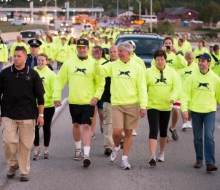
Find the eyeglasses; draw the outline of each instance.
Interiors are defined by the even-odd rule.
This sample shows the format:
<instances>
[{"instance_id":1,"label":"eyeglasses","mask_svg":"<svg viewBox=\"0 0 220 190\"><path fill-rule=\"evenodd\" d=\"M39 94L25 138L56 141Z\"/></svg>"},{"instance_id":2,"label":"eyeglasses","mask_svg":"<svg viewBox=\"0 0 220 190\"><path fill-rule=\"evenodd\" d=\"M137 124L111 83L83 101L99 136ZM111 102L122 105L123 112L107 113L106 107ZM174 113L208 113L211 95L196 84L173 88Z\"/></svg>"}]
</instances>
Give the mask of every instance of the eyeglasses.
<instances>
[{"instance_id":1,"label":"eyeglasses","mask_svg":"<svg viewBox=\"0 0 220 190\"><path fill-rule=\"evenodd\" d=\"M163 75L163 71L160 71L160 80L163 81L164 76Z\"/></svg>"}]
</instances>

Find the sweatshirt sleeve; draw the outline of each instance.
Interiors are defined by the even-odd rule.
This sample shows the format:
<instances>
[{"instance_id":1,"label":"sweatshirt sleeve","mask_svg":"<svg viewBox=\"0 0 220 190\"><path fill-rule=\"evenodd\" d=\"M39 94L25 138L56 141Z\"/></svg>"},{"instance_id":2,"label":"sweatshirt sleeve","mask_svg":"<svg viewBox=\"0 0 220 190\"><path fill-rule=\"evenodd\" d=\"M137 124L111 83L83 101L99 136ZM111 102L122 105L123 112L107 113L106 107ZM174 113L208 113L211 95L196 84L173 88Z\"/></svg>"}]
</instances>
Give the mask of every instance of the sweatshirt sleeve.
<instances>
[{"instance_id":1,"label":"sweatshirt sleeve","mask_svg":"<svg viewBox=\"0 0 220 190\"><path fill-rule=\"evenodd\" d=\"M13 57L16 44L16 42L11 46L10 51L10 57Z\"/></svg>"},{"instance_id":2,"label":"sweatshirt sleeve","mask_svg":"<svg viewBox=\"0 0 220 190\"><path fill-rule=\"evenodd\" d=\"M38 105L44 105L44 93L45 93L43 85L39 75L36 71L33 70L33 71L35 74L34 89L34 90L37 100Z\"/></svg>"},{"instance_id":3,"label":"sweatshirt sleeve","mask_svg":"<svg viewBox=\"0 0 220 190\"><path fill-rule=\"evenodd\" d=\"M220 80L218 77L217 79L216 89L215 98L218 103L220 103Z\"/></svg>"},{"instance_id":4,"label":"sweatshirt sleeve","mask_svg":"<svg viewBox=\"0 0 220 190\"><path fill-rule=\"evenodd\" d=\"M146 109L147 107L148 101L147 92L146 79L145 70L142 69L142 67L140 67L138 76L137 81L138 96L140 105L141 110L142 109Z\"/></svg>"},{"instance_id":5,"label":"sweatshirt sleeve","mask_svg":"<svg viewBox=\"0 0 220 190\"><path fill-rule=\"evenodd\" d=\"M179 54L175 56L177 57L176 58L178 63L178 69L183 69L183 68L187 67L187 62L184 57L185 56L183 56Z\"/></svg>"},{"instance_id":6,"label":"sweatshirt sleeve","mask_svg":"<svg viewBox=\"0 0 220 190\"><path fill-rule=\"evenodd\" d=\"M112 64L113 62L103 65L102 66L100 61L102 60L95 60L94 68L95 74L100 75L103 77L111 77L112 73L111 75L112 71Z\"/></svg>"},{"instance_id":7,"label":"sweatshirt sleeve","mask_svg":"<svg viewBox=\"0 0 220 190\"><path fill-rule=\"evenodd\" d=\"M61 94L62 90L66 84L68 80L68 62L64 63L60 69L56 78L55 77L54 88L53 96L52 96L54 101L61 100Z\"/></svg>"},{"instance_id":8,"label":"sweatshirt sleeve","mask_svg":"<svg viewBox=\"0 0 220 190\"><path fill-rule=\"evenodd\" d=\"M172 88L172 93L170 99L170 100L174 100L174 102L178 101L180 97L181 83L181 78L179 74L174 71L174 74Z\"/></svg>"},{"instance_id":9,"label":"sweatshirt sleeve","mask_svg":"<svg viewBox=\"0 0 220 190\"><path fill-rule=\"evenodd\" d=\"M4 43L4 62L8 62L8 49L6 45Z\"/></svg>"},{"instance_id":10,"label":"sweatshirt sleeve","mask_svg":"<svg viewBox=\"0 0 220 190\"><path fill-rule=\"evenodd\" d=\"M95 83L96 89L95 87L96 90L94 96L95 97L99 99L97 100L100 100L103 93L104 92L105 78L101 76L97 75L95 77Z\"/></svg>"},{"instance_id":11,"label":"sweatshirt sleeve","mask_svg":"<svg viewBox=\"0 0 220 190\"><path fill-rule=\"evenodd\" d=\"M191 90L192 80L192 76L190 76L186 81L183 86L181 93L180 99L181 103L181 111L184 112L188 110L188 103L190 102L191 98Z\"/></svg>"}]
</instances>

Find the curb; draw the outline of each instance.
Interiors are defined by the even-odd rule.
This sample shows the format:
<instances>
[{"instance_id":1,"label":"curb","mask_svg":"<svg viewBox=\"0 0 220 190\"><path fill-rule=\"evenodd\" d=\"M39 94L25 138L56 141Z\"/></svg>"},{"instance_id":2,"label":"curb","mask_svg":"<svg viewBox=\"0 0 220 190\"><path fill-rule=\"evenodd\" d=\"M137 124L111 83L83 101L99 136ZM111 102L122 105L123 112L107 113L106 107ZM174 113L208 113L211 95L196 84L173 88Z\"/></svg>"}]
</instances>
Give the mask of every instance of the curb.
<instances>
[{"instance_id":1,"label":"curb","mask_svg":"<svg viewBox=\"0 0 220 190\"><path fill-rule=\"evenodd\" d=\"M56 118L67 104L68 103L68 99L66 97L62 102L60 107L55 108L55 112L53 117L52 120L52 124Z\"/></svg>"}]
</instances>

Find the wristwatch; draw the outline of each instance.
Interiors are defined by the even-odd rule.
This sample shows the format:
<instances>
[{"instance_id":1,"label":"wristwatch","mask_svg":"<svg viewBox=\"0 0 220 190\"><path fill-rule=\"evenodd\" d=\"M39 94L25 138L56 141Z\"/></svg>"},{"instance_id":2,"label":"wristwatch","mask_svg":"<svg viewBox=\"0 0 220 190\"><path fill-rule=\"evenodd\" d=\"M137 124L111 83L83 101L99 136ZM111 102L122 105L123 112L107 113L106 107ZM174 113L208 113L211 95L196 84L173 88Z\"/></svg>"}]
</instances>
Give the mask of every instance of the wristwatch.
<instances>
[{"instance_id":1,"label":"wristwatch","mask_svg":"<svg viewBox=\"0 0 220 190\"><path fill-rule=\"evenodd\" d=\"M44 114L39 114L40 117L44 117Z\"/></svg>"}]
</instances>

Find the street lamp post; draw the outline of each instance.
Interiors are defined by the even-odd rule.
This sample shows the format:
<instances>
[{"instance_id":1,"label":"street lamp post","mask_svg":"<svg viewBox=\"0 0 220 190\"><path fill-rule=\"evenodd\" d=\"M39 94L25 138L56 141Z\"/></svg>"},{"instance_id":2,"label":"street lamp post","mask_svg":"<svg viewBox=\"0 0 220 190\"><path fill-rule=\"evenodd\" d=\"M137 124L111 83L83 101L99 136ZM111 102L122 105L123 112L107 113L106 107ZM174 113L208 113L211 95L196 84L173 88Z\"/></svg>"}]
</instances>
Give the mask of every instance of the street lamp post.
<instances>
[{"instance_id":1,"label":"street lamp post","mask_svg":"<svg viewBox=\"0 0 220 190\"><path fill-rule=\"evenodd\" d=\"M140 0L136 0L139 4L139 27L141 30L141 24L140 22L141 18L141 1Z\"/></svg>"},{"instance_id":2,"label":"street lamp post","mask_svg":"<svg viewBox=\"0 0 220 190\"><path fill-rule=\"evenodd\" d=\"M150 31L152 34L152 0L150 2Z\"/></svg>"},{"instance_id":3,"label":"street lamp post","mask_svg":"<svg viewBox=\"0 0 220 190\"><path fill-rule=\"evenodd\" d=\"M119 0L117 0L117 18L118 20L119 10Z\"/></svg>"}]
</instances>

